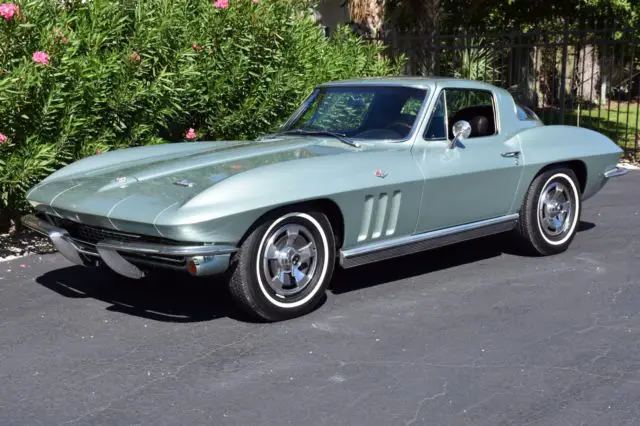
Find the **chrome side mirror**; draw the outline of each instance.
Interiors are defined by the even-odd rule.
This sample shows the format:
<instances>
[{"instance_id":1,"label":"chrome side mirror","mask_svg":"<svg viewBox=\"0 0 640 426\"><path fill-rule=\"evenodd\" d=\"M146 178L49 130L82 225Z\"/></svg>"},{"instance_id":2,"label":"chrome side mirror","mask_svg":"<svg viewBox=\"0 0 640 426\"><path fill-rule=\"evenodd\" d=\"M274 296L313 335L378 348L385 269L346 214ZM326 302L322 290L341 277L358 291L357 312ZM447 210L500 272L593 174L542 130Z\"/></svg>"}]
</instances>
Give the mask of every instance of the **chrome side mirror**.
<instances>
[{"instance_id":1,"label":"chrome side mirror","mask_svg":"<svg viewBox=\"0 0 640 426\"><path fill-rule=\"evenodd\" d=\"M471 132L471 127L470 123L464 120L460 120L455 123L452 128L453 138L449 144L449 148L452 149L456 146L457 142L462 141L470 136Z\"/></svg>"}]
</instances>

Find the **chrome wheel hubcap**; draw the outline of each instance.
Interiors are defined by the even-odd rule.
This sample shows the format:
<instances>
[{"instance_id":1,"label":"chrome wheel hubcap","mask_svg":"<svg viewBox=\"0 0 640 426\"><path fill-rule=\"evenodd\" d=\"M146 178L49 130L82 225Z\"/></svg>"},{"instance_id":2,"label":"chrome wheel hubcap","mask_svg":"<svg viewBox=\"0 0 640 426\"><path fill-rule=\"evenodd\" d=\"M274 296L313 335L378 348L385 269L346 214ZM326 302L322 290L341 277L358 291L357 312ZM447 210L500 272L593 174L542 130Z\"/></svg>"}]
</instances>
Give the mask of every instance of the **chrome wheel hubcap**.
<instances>
[{"instance_id":1,"label":"chrome wheel hubcap","mask_svg":"<svg viewBox=\"0 0 640 426\"><path fill-rule=\"evenodd\" d=\"M294 296L306 288L312 279L317 268L317 249L315 240L312 234L305 226L297 224L287 224L276 230L267 241L262 260L262 268L268 284L278 297Z\"/></svg>"},{"instance_id":2,"label":"chrome wheel hubcap","mask_svg":"<svg viewBox=\"0 0 640 426\"><path fill-rule=\"evenodd\" d=\"M560 182L552 182L542 190L538 204L538 219L544 233L550 236L557 236L567 231L571 224L573 208L572 201L572 196L569 188Z\"/></svg>"}]
</instances>

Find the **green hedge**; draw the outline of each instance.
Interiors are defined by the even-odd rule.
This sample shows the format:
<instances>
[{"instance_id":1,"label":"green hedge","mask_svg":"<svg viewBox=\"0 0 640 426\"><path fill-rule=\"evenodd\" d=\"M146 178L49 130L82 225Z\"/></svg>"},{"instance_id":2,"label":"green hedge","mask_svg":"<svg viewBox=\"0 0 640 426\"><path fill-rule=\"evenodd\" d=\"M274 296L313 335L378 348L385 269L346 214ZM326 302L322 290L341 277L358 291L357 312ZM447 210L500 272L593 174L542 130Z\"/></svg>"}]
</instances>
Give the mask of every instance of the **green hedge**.
<instances>
[{"instance_id":1,"label":"green hedge","mask_svg":"<svg viewBox=\"0 0 640 426\"><path fill-rule=\"evenodd\" d=\"M192 127L198 140L246 139L255 137L279 124L317 84L324 81L351 77L398 74L401 65L383 58L381 47L364 42L344 29L328 40L312 19L305 2L293 0L87 0L29 0L12 3L19 8L12 14L0 6L0 217L0 230L8 226L8 220L26 207L23 196L26 189L52 171L75 159L116 148L184 140Z\"/></svg>"}]
</instances>

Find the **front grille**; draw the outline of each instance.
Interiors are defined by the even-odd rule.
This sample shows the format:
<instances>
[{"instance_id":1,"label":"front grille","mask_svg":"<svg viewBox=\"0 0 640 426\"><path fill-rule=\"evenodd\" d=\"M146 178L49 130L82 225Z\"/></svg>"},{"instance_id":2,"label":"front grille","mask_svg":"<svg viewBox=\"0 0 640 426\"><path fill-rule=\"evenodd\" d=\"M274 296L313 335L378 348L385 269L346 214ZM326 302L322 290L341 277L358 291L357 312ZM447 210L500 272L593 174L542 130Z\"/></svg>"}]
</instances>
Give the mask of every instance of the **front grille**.
<instances>
[{"instance_id":1,"label":"front grille","mask_svg":"<svg viewBox=\"0 0 640 426\"><path fill-rule=\"evenodd\" d=\"M78 237L84 241L91 242L96 242L107 239L125 242L131 242L140 241L140 236L138 235L116 232L100 228L77 224L74 227Z\"/></svg>"},{"instance_id":2,"label":"front grille","mask_svg":"<svg viewBox=\"0 0 640 426\"><path fill-rule=\"evenodd\" d=\"M48 215L49 222L56 226L64 229L70 234L72 238L93 244L106 239L111 240L128 243L135 242L139 242L169 245L186 245L190 243L187 243L159 237L141 235L128 233L101 228L78 223L52 215Z\"/></svg>"}]
</instances>

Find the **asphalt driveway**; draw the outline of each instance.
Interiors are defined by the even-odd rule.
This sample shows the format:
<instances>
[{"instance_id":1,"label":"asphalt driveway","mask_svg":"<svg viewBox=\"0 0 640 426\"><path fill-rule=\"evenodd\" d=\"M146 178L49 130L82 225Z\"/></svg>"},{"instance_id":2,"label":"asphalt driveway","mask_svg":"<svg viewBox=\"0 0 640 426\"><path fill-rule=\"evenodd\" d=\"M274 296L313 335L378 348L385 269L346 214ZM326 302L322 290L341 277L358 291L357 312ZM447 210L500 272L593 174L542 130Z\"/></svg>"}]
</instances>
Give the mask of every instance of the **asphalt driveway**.
<instances>
[{"instance_id":1,"label":"asphalt driveway","mask_svg":"<svg viewBox=\"0 0 640 426\"><path fill-rule=\"evenodd\" d=\"M640 171L610 182L599 195L585 203L581 230L568 253L548 258L520 257L503 238L491 238L340 273L324 306L304 318L276 324L258 324L245 321L232 307L220 283L190 280L178 275L165 275L156 283L122 281L111 283L95 272L72 266L59 255L36 256L0 263L0 424L10 425L74 423L78 424L401 425L411 424L462 425L540 424L549 425L640 425Z\"/></svg>"}]
</instances>

